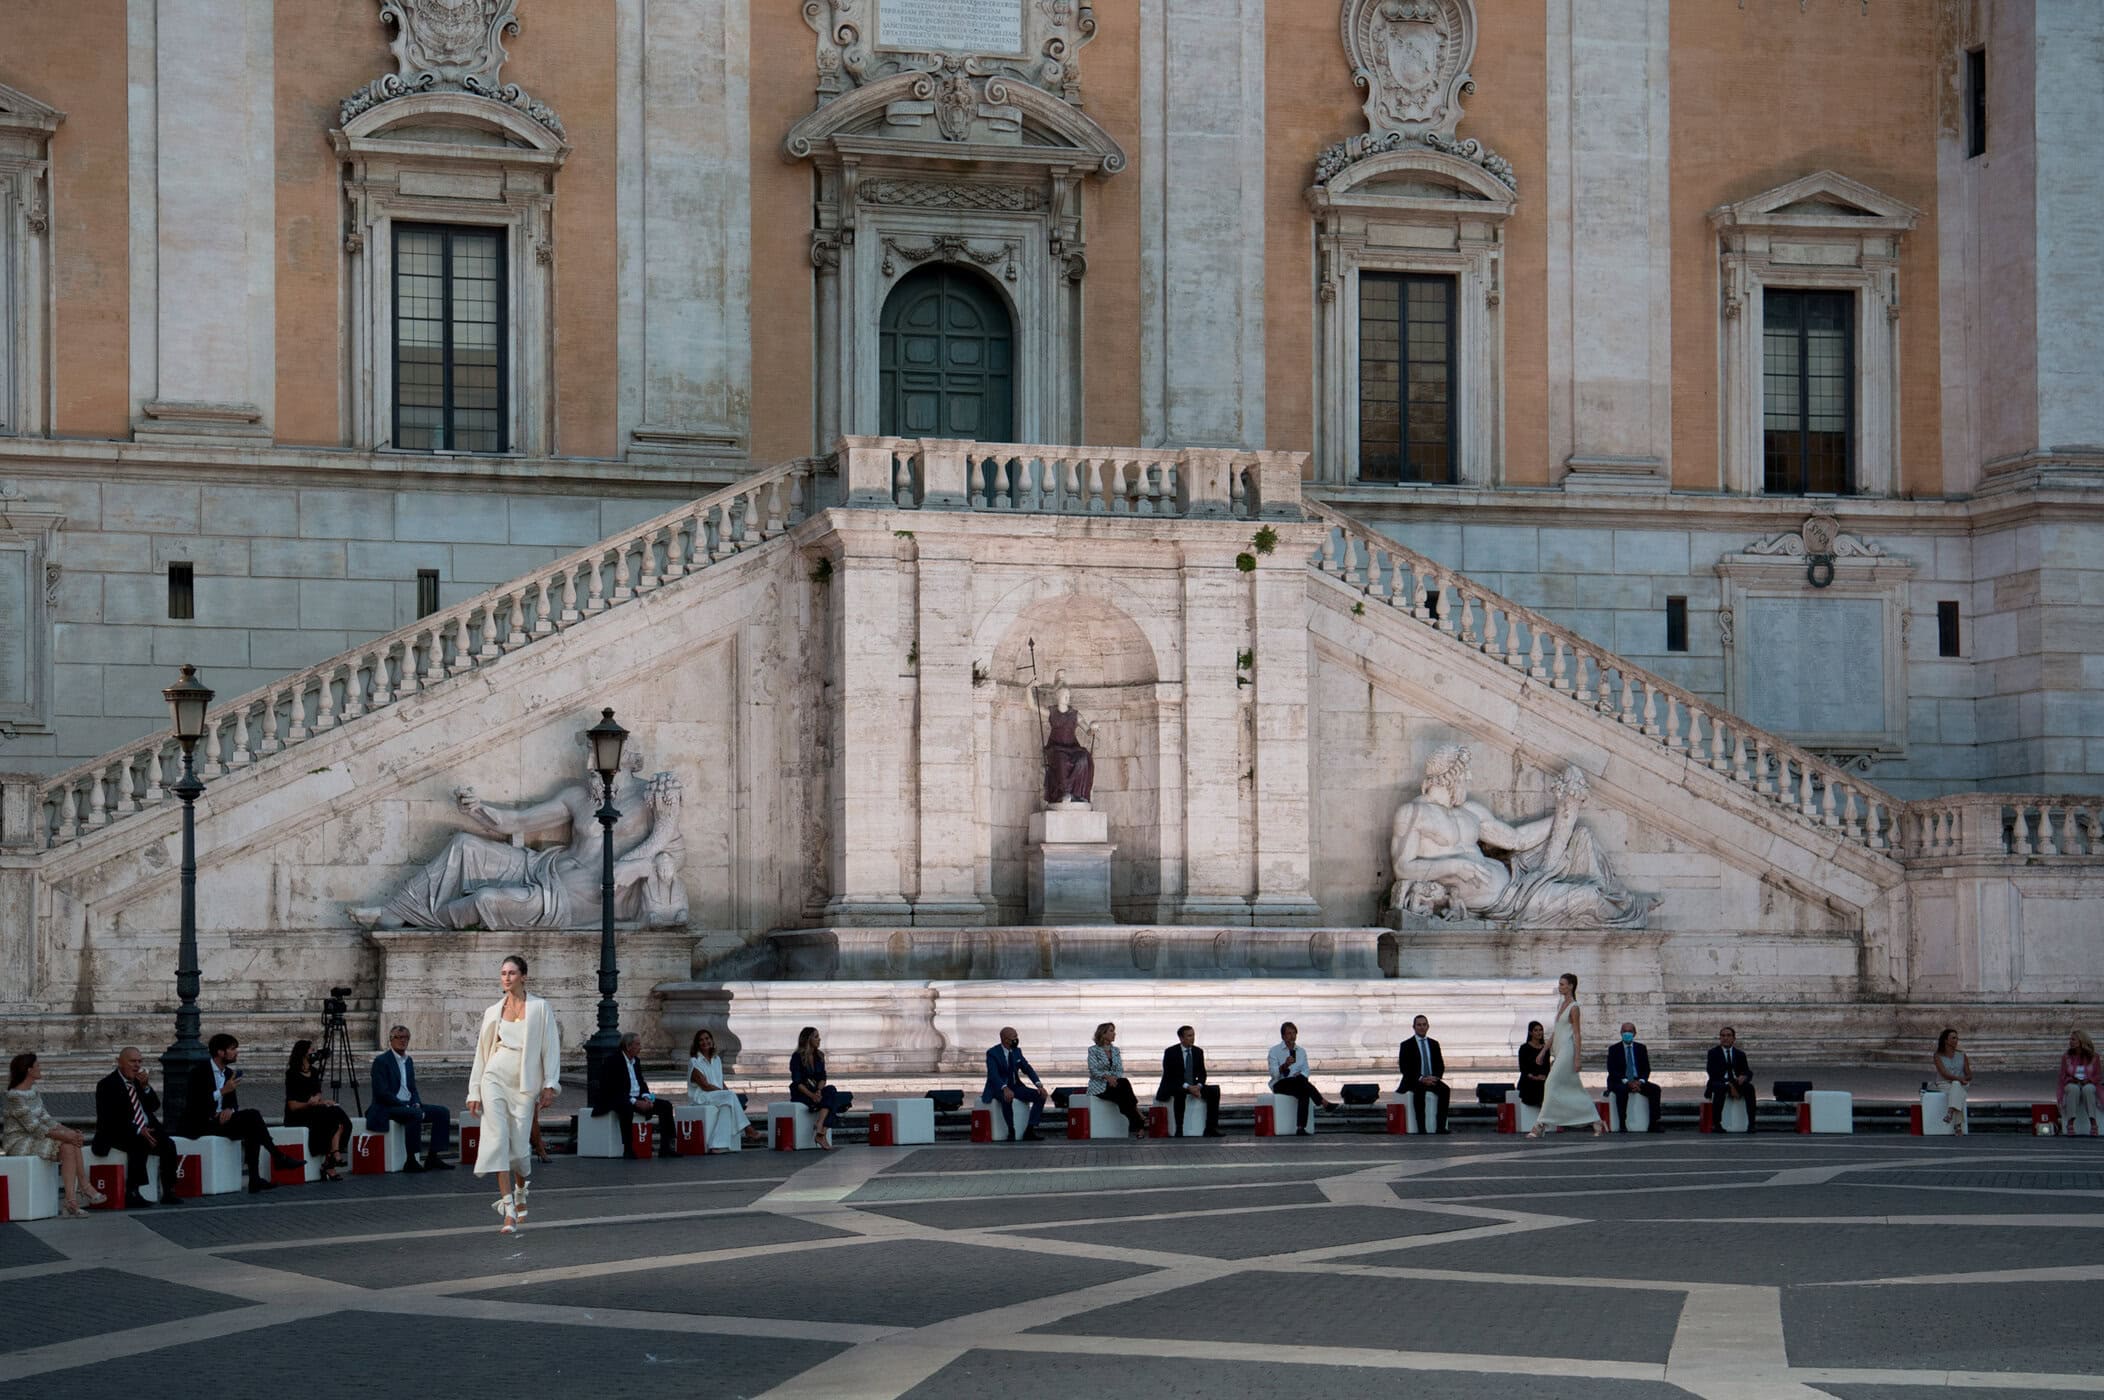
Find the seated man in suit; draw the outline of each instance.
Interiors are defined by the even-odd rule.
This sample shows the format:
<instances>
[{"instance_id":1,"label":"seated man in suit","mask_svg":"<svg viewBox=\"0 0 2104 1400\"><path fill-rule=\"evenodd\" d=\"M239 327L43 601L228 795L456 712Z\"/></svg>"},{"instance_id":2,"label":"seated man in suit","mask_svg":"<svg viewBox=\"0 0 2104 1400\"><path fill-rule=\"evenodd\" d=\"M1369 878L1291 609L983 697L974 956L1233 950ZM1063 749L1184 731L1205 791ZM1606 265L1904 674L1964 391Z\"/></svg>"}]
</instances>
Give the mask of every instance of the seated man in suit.
<instances>
[{"instance_id":1,"label":"seated man in suit","mask_svg":"<svg viewBox=\"0 0 2104 1400\"><path fill-rule=\"evenodd\" d=\"M1186 1104L1193 1098L1201 1099L1206 1109L1206 1128L1202 1136L1224 1137L1219 1124L1220 1089L1208 1081L1203 1050L1195 1045L1195 1030L1187 1024L1177 1030L1178 1041L1164 1050L1162 1077L1155 1096L1158 1101L1164 1101L1170 1106L1175 1135L1182 1135Z\"/></svg>"},{"instance_id":2,"label":"seated man in suit","mask_svg":"<svg viewBox=\"0 0 2104 1400\"><path fill-rule=\"evenodd\" d=\"M245 1147L250 1176L249 1189L252 1194L268 1190L275 1185L264 1162L266 1153L272 1165L287 1169L298 1166L301 1160L279 1150L272 1140L267 1123L259 1110L240 1108L237 1098L239 1042L231 1033L216 1033L207 1043L208 1059L191 1070L187 1083L181 1136L191 1137L218 1136L240 1141Z\"/></svg>"},{"instance_id":3,"label":"seated man in suit","mask_svg":"<svg viewBox=\"0 0 2104 1400\"><path fill-rule=\"evenodd\" d=\"M654 1095L639 1065L640 1037L636 1032L623 1033L619 1054L605 1060L590 1087L590 1111L594 1117L612 1113L618 1118L624 1158L636 1159L631 1128L633 1117L638 1113L653 1115L657 1121L660 1158L676 1157L675 1133L672 1104Z\"/></svg>"},{"instance_id":4,"label":"seated man in suit","mask_svg":"<svg viewBox=\"0 0 2104 1400\"><path fill-rule=\"evenodd\" d=\"M986 1052L987 1076L980 1101L993 1105L997 1113L1007 1114L1011 1103L1019 1098L1030 1105L1027 1129L1018 1140L1011 1135L1011 1140L1041 1141L1039 1130L1046 1094L1041 1079L1020 1050L1018 1032L1012 1027L1003 1027L999 1033L999 1043ZM1007 1131L1013 1134L1012 1117Z\"/></svg>"},{"instance_id":5,"label":"seated man in suit","mask_svg":"<svg viewBox=\"0 0 2104 1400\"><path fill-rule=\"evenodd\" d=\"M1714 1105L1714 1120L1717 1130L1723 1131L1722 1114L1727 1099L1743 1101L1747 1115L1747 1133L1755 1131L1756 1094L1750 1063L1743 1051L1737 1047L1734 1028L1727 1026L1720 1029L1719 1043L1708 1050L1706 1060L1707 1080L1703 1096Z\"/></svg>"},{"instance_id":6,"label":"seated man in suit","mask_svg":"<svg viewBox=\"0 0 2104 1400\"><path fill-rule=\"evenodd\" d=\"M1399 1048L1398 1064L1401 1075L1398 1092L1411 1095L1419 1132L1448 1133L1450 1088L1443 1079L1444 1067L1443 1055L1438 1041L1428 1036L1429 1020L1421 1014L1413 1019L1413 1038L1403 1041ZM1426 1099L1428 1094L1434 1097L1437 1107L1437 1128L1427 1126Z\"/></svg>"},{"instance_id":7,"label":"seated man in suit","mask_svg":"<svg viewBox=\"0 0 2104 1400\"><path fill-rule=\"evenodd\" d=\"M449 1170L453 1167L440 1155L448 1148L451 1130L450 1111L444 1106L423 1104L417 1087L413 1058L409 1055L410 1033L405 1026L397 1025L390 1030L389 1049L376 1057L371 1066L371 1105L365 1113L367 1131L385 1132L390 1122L405 1123L407 1156L403 1171ZM429 1152L423 1149L424 1126L428 1121L433 1129Z\"/></svg>"},{"instance_id":8,"label":"seated man in suit","mask_svg":"<svg viewBox=\"0 0 2104 1400\"><path fill-rule=\"evenodd\" d=\"M125 1182L127 1209L140 1209L150 1204L142 1194L147 1181L147 1155L153 1152L160 1162L160 1204L172 1206L181 1204L175 1193L178 1158L171 1135L158 1119L159 1098L151 1086L143 1066L143 1057L138 1047L124 1047L119 1053L114 1071L97 1082L95 1093L96 1125L91 1147L97 1153L123 1152L127 1159Z\"/></svg>"},{"instance_id":9,"label":"seated man in suit","mask_svg":"<svg viewBox=\"0 0 2104 1400\"><path fill-rule=\"evenodd\" d=\"M1636 1039L1636 1027L1626 1020L1621 1026L1619 1041L1609 1047L1606 1066L1607 1087L1617 1106L1621 1132L1628 1132L1628 1096L1633 1091L1642 1095L1649 1104L1649 1132L1662 1132L1661 1089L1651 1081L1648 1048Z\"/></svg>"}]
</instances>

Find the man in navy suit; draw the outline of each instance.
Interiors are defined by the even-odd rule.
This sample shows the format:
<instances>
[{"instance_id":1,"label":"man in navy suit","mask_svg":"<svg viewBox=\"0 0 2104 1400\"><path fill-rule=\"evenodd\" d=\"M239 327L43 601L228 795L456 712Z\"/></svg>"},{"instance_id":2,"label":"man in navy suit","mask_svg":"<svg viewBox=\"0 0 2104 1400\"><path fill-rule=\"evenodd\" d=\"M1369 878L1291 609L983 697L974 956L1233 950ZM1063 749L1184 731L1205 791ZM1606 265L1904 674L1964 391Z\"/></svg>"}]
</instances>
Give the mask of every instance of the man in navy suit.
<instances>
[{"instance_id":1,"label":"man in navy suit","mask_svg":"<svg viewBox=\"0 0 2104 1400\"><path fill-rule=\"evenodd\" d=\"M1628 1096L1634 1090L1648 1101L1650 1118L1648 1132L1662 1132L1661 1091L1651 1080L1647 1046L1636 1040L1636 1027L1626 1020L1621 1026L1620 1040L1609 1047L1606 1068L1608 1091L1616 1102L1621 1132L1628 1132Z\"/></svg>"},{"instance_id":2,"label":"man in navy suit","mask_svg":"<svg viewBox=\"0 0 2104 1400\"><path fill-rule=\"evenodd\" d=\"M1703 1096L1714 1104L1714 1120L1717 1131L1723 1131L1723 1110L1727 1100L1736 1098L1743 1102L1747 1115L1747 1132L1752 1133L1756 1127L1754 1115L1756 1096L1750 1062L1743 1051L1737 1047L1734 1028L1727 1026L1720 1029L1719 1043L1708 1050L1706 1060L1707 1080Z\"/></svg>"},{"instance_id":3,"label":"man in navy suit","mask_svg":"<svg viewBox=\"0 0 2104 1400\"><path fill-rule=\"evenodd\" d=\"M1012 1101L1020 1099L1030 1104L1027 1129L1018 1140L1041 1141L1039 1130L1046 1096L1041 1079L1020 1050L1018 1032L1012 1027L1004 1027L999 1031L1000 1042L986 1053L987 1076L980 1101L994 1105L997 1112L1007 1114Z\"/></svg>"},{"instance_id":4,"label":"man in navy suit","mask_svg":"<svg viewBox=\"0 0 2104 1400\"><path fill-rule=\"evenodd\" d=\"M1162 1079L1154 1097L1170 1106L1176 1136L1184 1135L1185 1108L1191 1098L1196 1097L1205 1105L1207 1126L1202 1136L1225 1137L1219 1125L1220 1087L1209 1082L1202 1048L1195 1046L1195 1029L1187 1025L1178 1028L1178 1042L1166 1048L1163 1057Z\"/></svg>"},{"instance_id":5,"label":"man in navy suit","mask_svg":"<svg viewBox=\"0 0 2104 1400\"><path fill-rule=\"evenodd\" d=\"M417 1087L413 1060L409 1054L410 1032L399 1024L390 1030L389 1049L376 1057L371 1066L371 1104L366 1113L367 1131L384 1132L391 1121L406 1124L407 1159L403 1171L450 1170L452 1165L439 1155L448 1149L451 1129L450 1112L445 1106L423 1104ZM427 1153L422 1146L425 1122L432 1124L431 1148Z\"/></svg>"}]
</instances>

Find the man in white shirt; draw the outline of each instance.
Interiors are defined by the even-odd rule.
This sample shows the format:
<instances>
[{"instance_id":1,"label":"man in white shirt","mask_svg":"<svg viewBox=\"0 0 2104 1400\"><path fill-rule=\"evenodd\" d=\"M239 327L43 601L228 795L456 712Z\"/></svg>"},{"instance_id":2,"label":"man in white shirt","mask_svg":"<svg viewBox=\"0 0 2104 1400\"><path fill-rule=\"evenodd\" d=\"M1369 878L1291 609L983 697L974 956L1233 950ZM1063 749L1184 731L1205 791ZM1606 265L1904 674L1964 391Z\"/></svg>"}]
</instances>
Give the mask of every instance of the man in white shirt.
<instances>
[{"instance_id":1,"label":"man in white shirt","mask_svg":"<svg viewBox=\"0 0 2104 1400\"><path fill-rule=\"evenodd\" d=\"M1320 1106L1326 1109L1332 1105L1308 1079L1311 1067L1307 1054L1297 1043L1297 1026L1290 1021L1282 1023L1280 1030L1281 1040L1270 1051L1267 1057L1271 1090L1274 1094L1289 1095L1298 1101L1295 1135L1311 1136L1314 1108Z\"/></svg>"},{"instance_id":2,"label":"man in white shirt","mask_svg":"<svg viewBox=\"0 0 2104 1400\"><path fill-rule=\"evenodd\" d=\"M406 1026L395 1025L389 1033L389 1048L376 1057L371 1066L371 1104L365 1115L368 1132L384 1132L391 1121L405 1123L407 1155L403 1171L450 1170L452 1165L440 1155L448 1149L451 1129L450 1112L445 1106L423 1104L416 1081L413 1057L409 1056L410 1033ZM422 1145L425 1123L432 1124L431 1148L427 1153Z\"/></svg>"}]
</instances>

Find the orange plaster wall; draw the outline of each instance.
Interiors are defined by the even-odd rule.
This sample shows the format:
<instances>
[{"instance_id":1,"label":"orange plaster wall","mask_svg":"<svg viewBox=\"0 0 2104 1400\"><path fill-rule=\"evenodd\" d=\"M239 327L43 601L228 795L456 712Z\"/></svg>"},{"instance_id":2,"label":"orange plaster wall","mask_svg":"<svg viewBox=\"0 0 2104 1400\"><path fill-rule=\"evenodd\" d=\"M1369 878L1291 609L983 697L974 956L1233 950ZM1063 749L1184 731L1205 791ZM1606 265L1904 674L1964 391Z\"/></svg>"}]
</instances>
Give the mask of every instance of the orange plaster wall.
<instances>
[{"instance_id":1,"label":"orange plaster wall","mask_svg":"<svg viewBox=\"0 0 2104 1400\"><path fill-rule=\"evenodd\" d=\"M1138 445L1141 432L1140 387L1140 35L1137 3L1098 6L1098 36L1079 53L1085 111L1125 149L1129 167L1120 174L1090 179L1083 191L1087 270L1083 283L1082 350L1084 442L1100 445Z\"/></svg>"},{"instance_id":2,"label":"orange plaster wall","mask_svg":"<svg viewBox=\"0 0 2104 1400\"><path fill-rule=\"evenodd\" d=\"M277 0L274 17L276 112L276 246L277 440L290 444L336 446L345 440L341 417L342 353L342 173L327 137L344 97L396 65L375 8L365 0Z\"/></svg>"},{"instance_id":3,"label":"orange plaster wall","mask_svg":"<svg viewBox=\"0 0 2104 1400\"><path fill-rule=\"evenodd\" d=\"M62 436L113 438L129 436L128 382L129 259L126 0L0 0L0 81L67 114L51 142L52 207L50 230L56 310L53 330L54 434Z\"/></svg>"},{"instance_id":4,"label":"orange plaster wall","mask_svg":"<svg viewBox=\"0 0 2104 1400\"><path fill-rule=\"evenodd\" d=\"M781 157L781 143L791 127L814 107L816 37L792 3L759 3L750 8L749 128L751 184L752 459L757 466L796 457L827 445L814 443L815 277L810 257L815 181L810 162L789 163Z\"/></svg>"},{"instance_id":5,"label":"orange plaster wall","mask_svg":"<svg viewBox=\"0 0 2104 1400\"><path fill-rule=\"evenodd\" d=\"M1940 493L1942 483L1936 209L1936 11L1929 5L1797 5L1786 0L1748 0L1747 5L1677 5L1671 14L1671 136L1673 415L1675 486L1715 490L1718 484L1718 260L1708 210L1828 167L1917 207L1922 216L1902 249L1900 276L1900 491Z\"/></svg>"},{"instance_id":6,"label":"orange plaster wall","mask_svg":"<svg viewBox=\"0 0 2104 1400\"><path fill-rule=\"evenodd\" d=\"M563 120L571 153L556 178L553 365L556 388L555 453L566 456L611 457L618 454L617 259L617 18L614 0L570 0L567 4L535 6L523 16L522 34L506 42L511 56L503 76L549 104Z\"/></svg>"},{"instance_id":7,"label":"orange plaster wall","mask_svg":"<svg viewBox=\"0 0 2104 1400\"><path fill-rule=\"evenodd\" d=\"M1362 95L1353 86L1332 0L1273 0L1267 12L1266 244L1267 446L1283 451L1313 448L1315 296L1314 222L1303 200L1319 153L1328 145L1366 130ZM1472 69L1479 91L1465 100L1459 135L1480 140L1512 162L1519 184L1519 207L1507 224L1502 284L1505 327L1505 479L1522 485L1547 482L1546 222L1543 209L1547 130L1544 0L1501 0L1494 6L1478 5L1479 37Z\"/></svg>"}]
</instances>

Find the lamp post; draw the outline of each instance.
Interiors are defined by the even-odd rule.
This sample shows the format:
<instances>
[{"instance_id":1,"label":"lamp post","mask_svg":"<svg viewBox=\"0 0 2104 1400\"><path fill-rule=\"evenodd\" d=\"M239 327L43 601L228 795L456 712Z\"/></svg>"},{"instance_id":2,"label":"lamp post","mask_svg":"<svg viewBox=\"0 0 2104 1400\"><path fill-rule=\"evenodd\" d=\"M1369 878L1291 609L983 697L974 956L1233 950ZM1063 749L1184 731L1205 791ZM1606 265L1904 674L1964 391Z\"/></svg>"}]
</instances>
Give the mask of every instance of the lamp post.
<instances>
[{"instance_id":1,"label":"lamp post","mask_svg":"<svg viewBox=\"0 0 2104 1400\"><path fill-rule=\"evenodd\" d=\"M196 921L196 877L194 801L206 791L194 768L194 748L205 732L205 717L215 693L198 679L194 665L183 665L177 682L162 692L172 711L174 733L182 751L182 773L171 790L183 804L180 879L180 945L177 985L180 1004L176 1014L176 1038L161 1058L164 1122L174 1124L182 1121L190 1072L209 1057L200 1036L200 1013L197 1004L200 982Z\"/></svg>"},{"instance_id":2,"label":"lamp post","mask_svg":"<svg viewBox=\"0 0 2104 1400\"><path fill-rule=\"evenodd\" d=\"M623 748L629 733L615 721L612 708L604 708L601 721L588 731L593 767L603 781L603 804L595 814L602 827L602 890L601 953L599 979L598 1029L585 1043L589 1082L596 1083L599 1070L609 1057L620 1053L619 1013L615 995L619 983L614 930L615 896L613 829L620 815L613 802L613 783L621 768Z\"/></svg>"}]
</instances>

